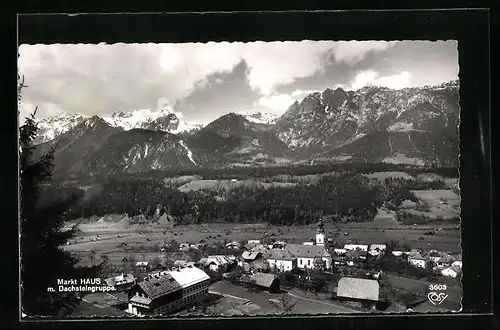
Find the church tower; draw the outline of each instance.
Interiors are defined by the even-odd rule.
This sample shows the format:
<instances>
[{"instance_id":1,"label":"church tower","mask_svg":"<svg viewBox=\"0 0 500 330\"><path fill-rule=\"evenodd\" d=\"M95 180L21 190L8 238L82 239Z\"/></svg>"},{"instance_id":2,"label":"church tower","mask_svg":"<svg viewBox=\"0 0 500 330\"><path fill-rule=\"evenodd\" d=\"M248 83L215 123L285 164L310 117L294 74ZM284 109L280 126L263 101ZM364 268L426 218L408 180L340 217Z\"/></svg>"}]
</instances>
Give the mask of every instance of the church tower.
<instances>
[{"instance_id":1,"label":"church tower","mask_svg":"<svg viewBox=\"0 0 500 330\"><path fill-rule=\"evenodd\" d=\"M316 245L319 246L324 246L325 244L325 233L324 226L321 220L320 220L318 224L318 226L316 236Z\"/></svg>"}]
</instances>

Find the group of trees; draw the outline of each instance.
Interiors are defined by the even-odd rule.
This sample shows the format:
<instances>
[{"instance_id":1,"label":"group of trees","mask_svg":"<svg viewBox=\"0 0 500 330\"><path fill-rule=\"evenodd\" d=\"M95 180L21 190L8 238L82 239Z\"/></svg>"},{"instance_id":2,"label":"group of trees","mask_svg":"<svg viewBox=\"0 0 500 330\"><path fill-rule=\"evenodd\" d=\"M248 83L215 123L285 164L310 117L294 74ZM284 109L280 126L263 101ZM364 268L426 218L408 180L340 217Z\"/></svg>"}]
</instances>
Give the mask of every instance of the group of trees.
<instances>
[{"instance_id":1,"label":"group of trees","mask_svg":"<svg viewBox=\"0 0 500 330\"><path fill-rule=\"evenodd\" d=\"M390 171L404 172L414 176L423 173L435 173L444 177L459 178L458 167L428 166L418 166L407 164L371 163L362 162L358 163L327 163L309 164L293 164L285 166L265 167L260 166L252 167L218 168L176 168L161 170L154 170L130 173L125 172L112 175L119 180L151 179L162 180L167 177L176 177L190 175L199 175L205 179L220 180L238 179L243 180L250 178L264 179L283 174L295 176L330 173L333 172L357 174ZM89 185L102 182L108 179L108 175L96 175L71 179L84 185ZM62 178L58 181L66 181L67 178Z\"/></svg>"},{"instance_id":2,"label":"group of trees","mask_svg":"<svg viewBox=\"0 0 500 330\"><path fill-rule=\"evenodd\" d=\"M229 190L224 188L212 189L203 189L196 191L182 192L177 189L165 186L163 182L156 180L109 180L83 193L73 188L61 188L65 192L57 194L79 199L77 203L71 206L68 212L68 218L89 217L93 215L102 216L113 213L133 216L141 214L152 218L160 204L160 214L167 213L179 224L191 224L215 222L238 223L248 223L265 222L277 225L302 225L314 223L325 214L334 214L357 221L370 221L377 212L377 196L381 194L381 186L369 184L369 180L360 175L346 174L338 176L323 176L315 185L303 184L283 187L279 186L264 187L259 185L242 185Z\"/></svg>"},{"instance_id":3,"label":"group of trees","mask_svg":"<svg viewBox=\"0 0 500 330\"><path fill-rule=\"evenodd\" d=\"M43 185L50 181L53 172L54 156L54 151L50 150L38 159L34 159L33 154L35 147L33 142L37 135L38 129L35 118L36 109L19 128L20 162L20 242L21 264L21 306L23 313L29 316L54 316L61 317L71 312L78 302L78 296L73 292L48 291L48 287L57 287L57 279L74 279L95 277L101 269L101 265L95 265L91 267L77 267L78 260L61 248L76 234L77 228L73 227L68 230L63 230L67 209L76 202L77 196L50 200L40 203ZM20 104L25 80L18 76L18 99Z\"/></svg>"},{"instance_id":4,"label":"group of trees","mask_svg":"<svg viewBox=\"0 0 500 330\"><path fill-rule=\"evenodd\" d=\"M307 225L315 222L324 215L334 215L334 221L371 221L381 204L395 211L404 200L419 202L411 190L443 188L444 183L440 181L427 182L420 180L410 180L402 178L387 178L381 186L354 171L336 174L321 176L313 183L305 181L286 186L277 185L265 187L257 183L253 185L241 185L228 189L223 186L183 192L171 186L166 186L162 179L150 178L109 178L85 191L73 186L49 186L45 188L47 192L43 201L47 203L67 198L79 200L68 209L68 218L88 218L92 216L103 216L107 214L127 214L131 217L142 215L151 220L166 213L178 224L192 224L216 222L235 223L248 223L265 222L276 225ZM295 170L300 173L309 171L299 167ZM156 213L158 205L160 213Z\"/></svg>"}]
</instances>

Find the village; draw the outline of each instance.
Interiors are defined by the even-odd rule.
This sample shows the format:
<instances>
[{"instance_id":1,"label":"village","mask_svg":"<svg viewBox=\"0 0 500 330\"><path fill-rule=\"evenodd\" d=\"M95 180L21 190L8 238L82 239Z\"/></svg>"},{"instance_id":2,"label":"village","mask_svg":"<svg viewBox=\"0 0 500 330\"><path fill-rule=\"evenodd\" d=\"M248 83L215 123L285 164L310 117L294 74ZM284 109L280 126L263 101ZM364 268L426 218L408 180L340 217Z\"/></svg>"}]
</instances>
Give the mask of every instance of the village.
<instances>
[{"instance_id":1,"label":"village","mask_svg":"<svg viewBox=\"0 0 500 330\"><path fill-rule=\"evenodd\" d=\"M101 315L126 317L192 315L213 316L320 313L325 314L380 312L429 311L460 310L461 296L460 282L462 265L461 254L435 250L413 249L395 242L353 242L341 245L335 242L335 236L344 235L349 233L326 233L323 221L318 222L315 237L300 244L279 240L257 238L244 241L234 241L207 247L205 242L172 242L159 245L157 252L172 256L169 262L162 258L136 260L133 254L122 258L120 267L114 266L108 268L106 283L115 287L117 291L108 293L94 293L84 296L80 305L74 312L74 316L89 315ZM436 307L428 299L429 289L433 284L446 288L447 302Z\"/></svg>"}]
</instances>

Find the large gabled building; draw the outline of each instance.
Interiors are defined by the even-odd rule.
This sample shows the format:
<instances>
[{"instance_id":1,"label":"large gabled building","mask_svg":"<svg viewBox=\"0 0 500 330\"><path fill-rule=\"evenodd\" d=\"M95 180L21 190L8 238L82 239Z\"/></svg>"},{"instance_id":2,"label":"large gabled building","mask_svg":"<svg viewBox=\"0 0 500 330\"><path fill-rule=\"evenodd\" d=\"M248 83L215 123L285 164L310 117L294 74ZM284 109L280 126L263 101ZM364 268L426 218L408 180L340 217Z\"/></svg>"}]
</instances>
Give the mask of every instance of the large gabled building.
<instances>
[{"instance_id":1,"label":"large gabled building","mask_svg":"<svg viewBox=\"0 0 500 330\"><path fill-rule=\"evenodd\" d=\"M128 293L129 302L128 307L128 312L132 314L141 316L144 315L167 314L180 307L181 302L183 297L182 293L183 287L167 272L162 272L156 275L146 277L143 281L138 283L131 288Z\"/></svg>"},{"instance_id":2,"label":"large gabled building","mask_svg":"<svg viewBox=\"0 0 500 330\"><path fill-rule=\"evenodd\" d=\"M380 284L377 280L348 277L343 277L339 280L336 295L337 299L344 301L346 301L359 306L363 306L375 308L385 308L387 304L386 300L381 294Z\"/></svg>"}]
</instances>

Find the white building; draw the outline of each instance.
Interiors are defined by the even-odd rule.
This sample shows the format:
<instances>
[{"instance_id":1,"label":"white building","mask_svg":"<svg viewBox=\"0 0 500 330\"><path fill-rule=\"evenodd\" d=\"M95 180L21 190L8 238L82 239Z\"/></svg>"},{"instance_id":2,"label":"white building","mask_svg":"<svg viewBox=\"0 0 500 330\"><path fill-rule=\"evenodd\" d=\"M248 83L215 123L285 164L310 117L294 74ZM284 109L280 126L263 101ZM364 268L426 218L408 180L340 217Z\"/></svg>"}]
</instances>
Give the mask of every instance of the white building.
<instances>
[{"instance_id":1,"label":"white building","mask_svg":"<svg viewBox=\"0 0 500 330\"><path fill-rule=\"evenodd\" d=\"M259 240L248 240L248 242L246 243L251 244L260 244L261 241Z\"/></svg>"},{"instance_id":2,"label":"white building","mask_svg":"<svg viewBox=\"0 0 500 330\"><path fill-rule=\"evenodd\" d=\"M314 245L314 242L310 241L305 241L307 242L303 242L302 245L310 246Z\"/></svg>"},{"instance_id":3,"label":"white building","mask_svg":"<svg viewBox=\"0 0 500 330\"><path fill-rule=\"evenodd\" d=\"M346 249L336 248L334 249L334 253L340 255L344 255L347 251Z\"/></svg>"},{"instance_id":4,"label":"white building","mask_svg":"<svg viewBox=\"0 0 500 330\"><path fill-rule=\"evenodd\" d=\"M453 262L452 265L452 266L462 269L462 265L463 265L461 260L457 260Z\"/></svg>"},{"instance_id":5,"label":"white building","mask_svg":"<svg viewBox=\"0 0 500 330\"><path fill-rule=\"evenodd\" d=\"M386 245L384 244L373 244L369 246L369 251L368 253L372 256L378 256L383 254L386 250Z\"/></svg>"},{"instance_id":6,"label":"white building","mask_svg":"<svg viewBox=\"0 0 500 330\"><path fill-rule=\"evenodd\" d=\"M448 277L455 278L459 276L461 272L461 269L457 267L453 266L452 266L442 270L441 273L442 275Z\"/></svg>"},{"instance_id":7,"label":"white building","mask_svg":"<svg viewBox=\"0 0 500 330\"><path fill-rule=\"evenodd\" d=\"M414 257L409 257L408 260L409 263L414 266L417 267L425 269L427 264L426 260L422 258Z\"/></svg>"},{"instance_id":8,"label":"white building","mask_svg":"<svg viewBox=\"0 0 500 330\"><path fill-rule=\"evenodd\" d=\"M297 258L297 266L303 269L305 268L312 269L315 267L314 263L316 259L321 259L323 262L326 269L330 269L332 264L332 258L326 249L322 246L308 246L297 244L289 244L284 248L290 253Z\"/></svg>"},{"instance_id":9,"label":"white building","mask_svg":"<svg viewBox=\"0 0 500 330\"><path fill-rule=\"evenodd\" d=\"M223 255L210 255L204 260L204 264L208 266L210 270L215 271L224 270L224 268L228 266L231 262L228 257L227 257Z\"/></svg>"},{"instance_id":10,"label":"white building","mask_svg":"<svg viewBox=\"0 0 500 330\"><path fill-rule=\"evenodd\" d=\"M190 266L182 269L177 269L173 271L164 271L149 275L144 281L138 283L131 288L128 293L129 302L127 312L138 316L147 315L165 315L177 310L181 309L187 304L192 304L202 300L208 293L209 280L210 278L205 272L195 267Z\"/></svg>"},{"instance_id":11,"label":"white building","mask_svg":"<svg viewBox=\"0 0 500 330\"><path fill-rule=\"evenodd\" d=\"M360 250L364 252L367 252L368 250L368 245L356 244L346 244L345 246L344 244L344 249L347 250Z\"/></svg>"},{"instance_id":12,"label":"white building","mask_svg":"<svg viewBox=\"0 0 500 330\"><path fill-rule=\"evenodd\" d=\"M232 249L239 249L241 248L241 244L240 243L236 241L231 241L233 242L230 242L225 245L227 247L225 248Z\"/></svg>"},{"instance_id":13,"label":"white building","mask_svg":"<svg viewBox=\"0 0 500 330\"><path fill-rule=\"evenodd\" d=\"M398 257L402 256L404 253L403 251L392 251L392 255Z\"/></svg>"},{"instance_id":14,"label":"white building","mask_svg":"<svg viewBox=\"0 0 500 330\"><path fill-rule=\"evenodd\" d=\"M275 269L280 272L289 271L293 270L293 269L297 268L297 258L288 251L279 249L273 249L268 251L264 256L268 262L271 270Z\"/></svg>"}]
</instances>

